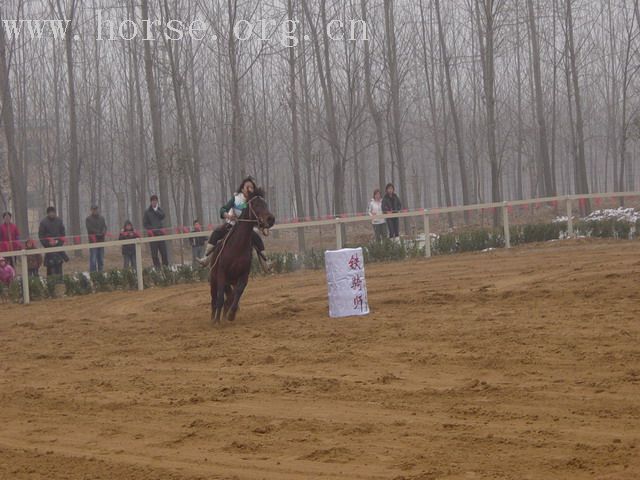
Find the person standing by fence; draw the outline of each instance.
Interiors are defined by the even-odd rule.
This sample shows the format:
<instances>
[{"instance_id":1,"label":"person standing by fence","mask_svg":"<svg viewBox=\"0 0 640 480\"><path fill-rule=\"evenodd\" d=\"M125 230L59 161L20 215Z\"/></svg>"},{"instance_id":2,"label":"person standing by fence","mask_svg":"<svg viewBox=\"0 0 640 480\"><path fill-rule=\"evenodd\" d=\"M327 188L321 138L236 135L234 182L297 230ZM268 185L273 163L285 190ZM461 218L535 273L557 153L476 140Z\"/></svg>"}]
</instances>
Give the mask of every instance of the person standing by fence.
<instances>
[{"instance_id":1,"label":"person standing by fence","mask_svg":"<svg viewBox=\"0 0 640 480\"><path fill-rule=\"evenodd\" d=\"M17 226L12 221L12 214L9 212L3 212L3 222L0 226L0 254L8 252L21 250L22 248L19 238L20 238L20 233ZM9 265L14 266L14 262L12 257L6 255L5 260Z\"/></svg>"},{"instance_id":2,"label":"person standing by fence","mask_svg":"<svg viewBox=\"0 0 640 480\"><path fill-rule=\"evenodd\" d=\"M157 195L151 195L150 200L151 204L144 214L143 223L144 228L150 236L163 236L164 221L165 215L164 211L160 208ZM150 242L151 253L153 262L155 268L159 269L161 265L168 266L168 255L166 243L167 242L161 241ZM158 256L158 255L159 253L162 258L162 265Z\"/></svg>"},{"instance_id":3,"label":"person standing by fence","mask_svg":"<svg viewBox=\"0 0 640 480\"><path fill-rule=\"evenodd\" d=\"M64 238L66 234L64 225L62 219L57 216L55 207L51 206L47 208L47 216L40 222L39 231L39 238L44 248L49 248L64 246ZM47 276L59 275L63 275L63 262L68 261L68 257L64 252L46 253L44 261L47 271Z\"/></svg>"},{"instance_id":4,"label":"person standing by fence","mask_svg":"<svg viewBox=\"0 0 640 480\"><path fill-rule=\"evenodd\" d=\"M198 259L204 256L204 246L207 238L203 236L199 237L190 238L190 242L192 250L192 265L194 266L198 265ZM198 219L196 219L193 224L192 233L197 232L202 232L202 228L200 223Z\"/></svg>"},{"instance_id":5,"label":"person standing by fence","mask_svg":"<svg viewBox=\"0 0 640 480\"><path fill-rule=\"evenodd\" d=\"M381 193L379 189L375 189L373 193L373 197L370 202L368 208L368 214L371 216L383 215L382 204L382 198ZM384 218L374 218L372 221L376 242L381 242L386 235L386 222Z\"/></svg>"},{"instance_id":6,"label":"person standing by fence","mask_svg":"<svg viewBox=\"0 0 640 480\"><path fill-rule=\"evenodd\" d=\"M134 244L128 244L122 246L122 253L124 261L124 269L136 267L136 250ZM126 220L124 224L123 228L119 236L119 240L129 240L139 238L138 233L134 229L131 221Z\"/></svg>"},{"instance_id":7,"label":"person standing by fence","mask_svg":"<svg viewBox=\"0 0 640 480\"><path fill-rule=\"evenodd\" d=\"M402 206L401 202L398 196L395 192L395 188L392 183L388 183L385 189L385 195L382 201L382 209L384 213L397 213L401 210ZM389 218L386 220L389 231L389 239L399 239L399 218Z\"/></svg>"},{"instance_id":8,"label":"person standing by fence","mask_svg":"<svg viewBox=\"0 0 640 480\"><path fill-rule=\"evenodd\" d=\"M96 205L92 205L90 214L86 219L86 227L89 239L89 243L104 243L107 229L105 218L99 214L99 207ZM89 268L90 272L102 272L104 269L104 247L90 248L90 263Z\"/></svg>"}]
</instances>

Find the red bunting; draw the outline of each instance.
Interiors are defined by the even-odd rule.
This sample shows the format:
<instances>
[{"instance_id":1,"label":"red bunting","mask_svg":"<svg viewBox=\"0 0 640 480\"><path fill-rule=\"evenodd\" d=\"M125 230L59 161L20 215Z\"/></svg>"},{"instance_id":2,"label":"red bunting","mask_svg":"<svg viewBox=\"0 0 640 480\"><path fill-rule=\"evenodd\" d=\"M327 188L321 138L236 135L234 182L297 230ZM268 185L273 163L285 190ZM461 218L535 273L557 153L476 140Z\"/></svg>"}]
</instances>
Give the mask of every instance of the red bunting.
<instances>
[{"instance_id":1,"label":"red bunting","mask_svg":"<svg viewBox=\"0 0 640 480\"><path fill-rule=\"evenodd\" d=\"M602 204L602 198L598 197L596 198L595 199L595 203L598 207L599 206Z\"/></svg>"}]
</instances>

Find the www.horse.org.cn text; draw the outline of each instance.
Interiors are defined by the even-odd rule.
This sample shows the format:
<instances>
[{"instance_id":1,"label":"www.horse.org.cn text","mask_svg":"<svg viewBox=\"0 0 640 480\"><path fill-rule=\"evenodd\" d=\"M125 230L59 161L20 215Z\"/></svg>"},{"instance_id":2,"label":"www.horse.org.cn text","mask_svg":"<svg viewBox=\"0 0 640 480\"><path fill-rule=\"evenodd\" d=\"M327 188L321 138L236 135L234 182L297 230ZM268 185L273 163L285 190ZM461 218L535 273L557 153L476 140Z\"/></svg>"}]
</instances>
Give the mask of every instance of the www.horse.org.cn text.
<instances>
[{"instance_id":1,"label":"www.horse.org.cn text","mask_svg":"<svg viewBox=\"0 0 640 480\"><path fill-rule=\"evenodd\" d=\"M326 31L316 31L312 37L311 32L303 33L301 29L302 20L294 19L277 20L273 19L242 19L235 22L232 29L227 26L216 28L205 19L186 20L176 19L167 20L118 18L98 9L95 16L94 33L88 32L85 25L80 32L70 19L40 19L2 20L4 29L10 39L35 40L63 40L70 32L76 41L93 35L97 41L127 41L140 40L153 42L158 41L180 41L184 40L203 41L221 41L228 40L230 34L239 42L255 42L278 44L284 47L296 47L302 42L312 42L315 37L332 41L350 41L355 42L370 41L369 32L367 23L361 19L344 20L335 19L327 23Z\"/></svg>"}]
</instances>

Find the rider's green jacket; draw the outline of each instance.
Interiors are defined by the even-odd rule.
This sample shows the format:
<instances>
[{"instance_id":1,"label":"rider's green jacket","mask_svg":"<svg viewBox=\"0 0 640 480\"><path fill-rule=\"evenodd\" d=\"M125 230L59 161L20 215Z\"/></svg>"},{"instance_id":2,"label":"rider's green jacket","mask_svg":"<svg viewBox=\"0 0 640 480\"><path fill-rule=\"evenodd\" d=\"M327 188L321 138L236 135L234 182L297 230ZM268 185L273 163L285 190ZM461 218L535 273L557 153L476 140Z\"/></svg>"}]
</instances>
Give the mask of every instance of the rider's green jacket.
<instances>
[{"instance_id":1,"label":"rider's green jacket","mask_svg":"<svg viewBox=\"0 0 640 480\"><path fill-rule=\"evenodd\" d=\"M221 219L225 219L225 214L229 212L233 208L237 217L239 217L244 209L247 207L246 199L243 193L237 193L224 205L220 209L219 213Z\"/></svg>"}]
</instances>

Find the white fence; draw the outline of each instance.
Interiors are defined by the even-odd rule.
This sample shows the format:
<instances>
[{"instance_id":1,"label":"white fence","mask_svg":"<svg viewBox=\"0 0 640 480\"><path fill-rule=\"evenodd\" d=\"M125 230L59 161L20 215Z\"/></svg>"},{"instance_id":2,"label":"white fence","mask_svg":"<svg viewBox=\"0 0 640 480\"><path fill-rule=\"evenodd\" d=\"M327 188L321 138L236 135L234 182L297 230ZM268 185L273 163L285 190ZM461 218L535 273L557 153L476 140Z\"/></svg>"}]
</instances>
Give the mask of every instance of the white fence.
<instances>
[{"instance_id":1,"label":"white fence","mask_svg":"<svg viewBox=\"0 0 640 480\"><path fill-rule=\"evenodd\" d=\"M506 248L510 248L509 211L512 207L523 205L532 205L555 202L565 202L568 221L568 235L573 237L573 210L574 202L600 198L618 199L632 197L640 197L640 192L626 192L624 193L604 193L550 197L513 201L427 209L420 209L390 214L379 215L379 218L403 218L422 217L424 224L425 239L430 239L430 216L444 214L466 212L498 208L502 209L502 214L505 244ZM136 253L136 267L138 290L144 290L143 277L142 246L149 243L161 241L182 240L210 235L210 231L198 232L139 238L128 240L109 241L100 243L99 248L108 247L119 247L125 245L135 245ZM373 216L359 216L344 216L328 219L297 222L275 225L271 230L295 230L301 228L320 226L335 225L336 249L343 248L342 230L341 225L359 222L370 222ZM21 273L23 280L28 278L28 265L25 257L29 255L86 250L99 247L95 244L86 243L57 247L17 251L11 252L12 256L21 258ZM30 303L29 281L23 281L23 304ZM430 241L425 241L425 257L431 257L431 246Z\"/></svg>"}]
</instances>

